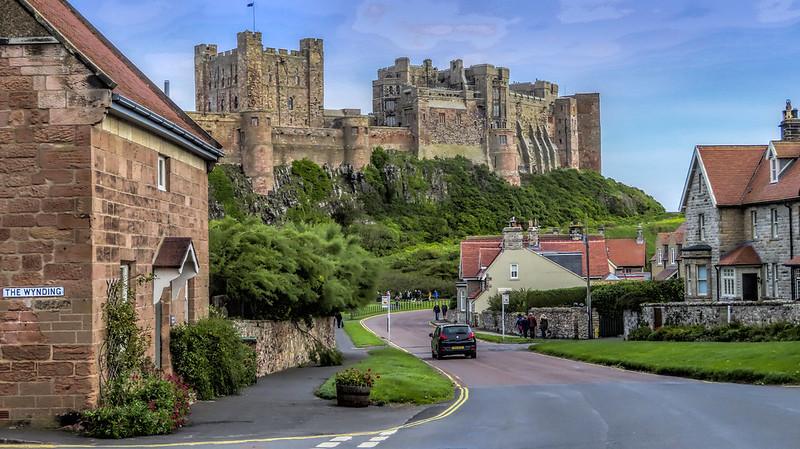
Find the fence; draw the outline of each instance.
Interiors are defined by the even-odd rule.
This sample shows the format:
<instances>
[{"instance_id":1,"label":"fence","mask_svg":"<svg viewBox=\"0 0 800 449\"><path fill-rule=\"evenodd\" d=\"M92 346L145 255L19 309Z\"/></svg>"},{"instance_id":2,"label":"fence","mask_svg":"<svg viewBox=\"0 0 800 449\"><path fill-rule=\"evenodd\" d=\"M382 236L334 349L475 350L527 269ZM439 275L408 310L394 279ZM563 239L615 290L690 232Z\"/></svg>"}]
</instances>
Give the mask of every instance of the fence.
<instances>
[{"instance_id":1,"label":"fence","mask_svg":"<svg viewBox=\"0 0 800 449\"><path fill-rule=\"evenodd\" d=\"M421 301L401 300L391 302L391 312L397 312L419 310L432 310L434 306L438 304L439 306L446 305L449 307L450 300L441 298L437 300L425 300ZM382 308L381 303L377 302L349 312L349 320L359 319L380 314L386 313L386 309Z\"/></svg>"}]
</instances>

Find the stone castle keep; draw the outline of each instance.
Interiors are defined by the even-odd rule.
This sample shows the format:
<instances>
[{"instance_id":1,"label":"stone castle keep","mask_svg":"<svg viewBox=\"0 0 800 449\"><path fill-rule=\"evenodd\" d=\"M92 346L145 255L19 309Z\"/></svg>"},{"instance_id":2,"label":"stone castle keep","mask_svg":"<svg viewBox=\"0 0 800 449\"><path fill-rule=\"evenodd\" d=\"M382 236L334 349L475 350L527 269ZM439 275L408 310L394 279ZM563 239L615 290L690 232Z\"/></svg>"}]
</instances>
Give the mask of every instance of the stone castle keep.
<instances>
[{"instance_id":1,"label":"stone castle keep","mask_svg":"<svg viewBox=\"0 0 800 449\"><path fill-rule=\"evenodd\" d=\"M261 32L245 31L237 34L237 48L220 53L216 45L202 44L195 47L196 111L188 114L226 148L224 162L240 164L258 192L267 194L273 187L273 168L305 157L320 165L338 166L346 163L358 169L367 164L374 147L410 152L421 158L464 156L476 163L484 163L510 183L520 184L520 173L543 173L561 167L601 171L601 159L599 93L589 93L558 97L558 85L547 81L510 83L509 69L486 64L464 67L462 60L453 60L447 70L436 69L428 59L419 66L411 65L408 58L398 58L392 66L378 70L378 79L373 81L373 114L365 115L358 109L324 110L324 55L322 39L301 39L299 50L263 48Z\"/></svg>"}]
</instances>

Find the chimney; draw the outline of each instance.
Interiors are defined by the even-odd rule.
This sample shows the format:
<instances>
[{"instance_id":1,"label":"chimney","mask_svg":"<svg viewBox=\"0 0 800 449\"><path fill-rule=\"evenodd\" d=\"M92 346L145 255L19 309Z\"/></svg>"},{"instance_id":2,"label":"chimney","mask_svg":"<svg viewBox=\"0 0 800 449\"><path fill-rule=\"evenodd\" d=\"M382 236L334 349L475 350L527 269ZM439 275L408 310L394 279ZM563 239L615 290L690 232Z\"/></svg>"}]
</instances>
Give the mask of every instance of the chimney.
<instances>
[{"instance_id":1,"label":"chimney","mask_svg":"<svg viewBox=\"0 0 800 449\"><path fill-rule=\"evenodd\" d=\"M538 249L540 245L539 240L539 234L538 219L529 221L528 231L529 248L534 249Z\"/></svg>"},{"instance_id":2,"label":"chimney","mask_svg":"<svg viewBox=\"0 0 800 449\"><path fill-rule=\"evenodd\" d=\"M636 243L640 245L645 243L644 242L643 228L641 224L640 223L637 227L637 232Z\"/></svg>"},{"instance_id":3,"label":"chimney","mask_svg":"<svg viewBox=\"0 0 800 449\"><path fill-rule=\"evenodd\" d=\"M517 224L515 216L509 220L508 226L503 229L503 246L504 250L515 250L523 248L522 227Z\"/></svg>"},{"instance_id":4,"label":"chimney","mask_svg":"<svg viewBox=\"0 0 800 449\"><path fill-rule=\"evenodd\" d=\"M169 80L165 80L164 83L164 92L167 97L170 97L170 82Z\"/></svg>"},{"instance_id":5,"label":"chimney","mask_svg":"<svg viewBox=\"0 0 800 449\"><path fill-rule=\"evenodd\" d=\"M579 222L575 222L570 225L569 230L569 234L571 239L574 240L581 240L582 238L583 231L583 227Z\"/></svg>"},{"instance_id":6,"label":"chimney","mask_svg":"<svg viewBox=\"0 0 800 449\"><path fill-rule=\"evenodd\" d=\"M796 108L792 108L791 102L788 98L786 101L786 106L783 112L783 119L780 125L781 131L781 140L788 141L800 141L800 118L798 118L798 111Z\"/></svg>"}]
</instances>

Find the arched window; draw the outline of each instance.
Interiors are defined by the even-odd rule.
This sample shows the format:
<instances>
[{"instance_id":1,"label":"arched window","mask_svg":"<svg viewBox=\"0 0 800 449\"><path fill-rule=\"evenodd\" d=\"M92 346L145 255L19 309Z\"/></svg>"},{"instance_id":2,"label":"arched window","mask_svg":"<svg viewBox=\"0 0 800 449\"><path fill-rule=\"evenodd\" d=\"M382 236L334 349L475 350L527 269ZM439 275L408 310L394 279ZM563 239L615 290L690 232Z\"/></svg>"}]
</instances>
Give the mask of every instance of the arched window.
<instances>
[{"instance_id":1,"label":"arched window","mask_svg":"<svg viewBox=\"0 0 800 449\"><path fill-rule=\"evenodd\" d=\"M289 97L288 100L288 108L289 110L293 110L294 106L294 101L293 97Z\"/></svg>"}]
</instances>

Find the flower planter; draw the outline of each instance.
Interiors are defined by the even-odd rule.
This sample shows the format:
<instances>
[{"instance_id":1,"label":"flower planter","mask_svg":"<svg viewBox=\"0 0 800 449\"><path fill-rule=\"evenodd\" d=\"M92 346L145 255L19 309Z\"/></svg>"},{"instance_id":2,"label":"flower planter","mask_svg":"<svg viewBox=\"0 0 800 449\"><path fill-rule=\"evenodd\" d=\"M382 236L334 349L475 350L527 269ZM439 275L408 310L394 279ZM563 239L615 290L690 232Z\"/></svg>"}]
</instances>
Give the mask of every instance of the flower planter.
<instances>
[{"instance_id":1,"label":"flower planter","mask_svg":"<svg viewBox=\"0 0 800 449\"><path fill-rule=\"evenodd\" d=\"M336 384L337 403L339 406L354 407L367 407L370 403L369 395L370 396L371 387L365 386L342 385Z\"/></svg>"}]
</instances>

